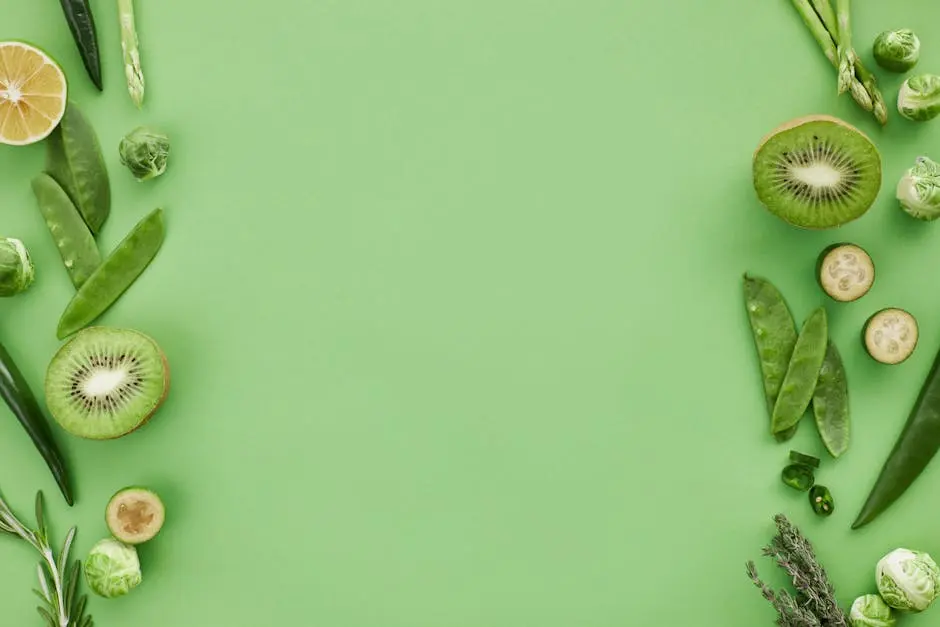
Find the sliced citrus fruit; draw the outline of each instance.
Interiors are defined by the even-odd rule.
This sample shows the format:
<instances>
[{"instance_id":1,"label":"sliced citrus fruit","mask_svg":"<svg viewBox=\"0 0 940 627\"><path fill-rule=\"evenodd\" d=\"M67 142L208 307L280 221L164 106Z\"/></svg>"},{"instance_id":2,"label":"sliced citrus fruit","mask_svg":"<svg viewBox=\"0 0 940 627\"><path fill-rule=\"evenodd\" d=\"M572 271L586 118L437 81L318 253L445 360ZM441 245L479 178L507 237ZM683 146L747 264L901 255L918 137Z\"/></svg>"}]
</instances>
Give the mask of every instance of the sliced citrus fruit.
<instances>
[{"instance_id":1,"label":"sliced citrus fruit","mask_svg":"<svg viewBox=\"0 0 940 627\"><path fill-rule=\"evenodd\" d=\"M47 54L37 47L18 41L0 41L0 143L19 146L37 142L47 137L56 127L63 117L67 103L67 81L61 67Z\"/></svg>"}]
</instances>

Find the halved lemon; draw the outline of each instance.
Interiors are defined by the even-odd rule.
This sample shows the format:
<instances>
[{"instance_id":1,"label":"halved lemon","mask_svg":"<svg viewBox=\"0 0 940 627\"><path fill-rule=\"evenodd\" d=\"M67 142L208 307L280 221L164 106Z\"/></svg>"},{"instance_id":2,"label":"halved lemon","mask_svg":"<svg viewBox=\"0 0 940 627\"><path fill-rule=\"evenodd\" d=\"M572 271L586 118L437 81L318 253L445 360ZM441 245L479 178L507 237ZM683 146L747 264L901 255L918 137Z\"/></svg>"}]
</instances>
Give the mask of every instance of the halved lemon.
<instances>
[{"instance_id":1,"label":"halved lemon","mask_svg":"<svg viewBox=\"0 0 940 627\"><path fill-rule=\"evenodd\" d=\"M19 146L35 143L47 137L61 121L67 105L67 80L60 66L47 54L37 47L18 41L0 42L0 143Z\"/></svg>"}]
</instances>

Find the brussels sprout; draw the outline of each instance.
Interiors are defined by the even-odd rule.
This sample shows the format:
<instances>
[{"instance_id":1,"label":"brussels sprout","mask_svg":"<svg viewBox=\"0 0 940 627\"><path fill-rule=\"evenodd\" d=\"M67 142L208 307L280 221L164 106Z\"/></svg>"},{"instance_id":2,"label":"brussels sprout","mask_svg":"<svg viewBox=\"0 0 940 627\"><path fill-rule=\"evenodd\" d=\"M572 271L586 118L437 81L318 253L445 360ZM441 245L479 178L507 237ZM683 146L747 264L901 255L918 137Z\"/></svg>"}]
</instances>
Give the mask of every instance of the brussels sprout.
<instances>
[{"instance_id":1,"label":"brussels sprout","mask_svg":"<svg viewBox=\"0 0 940 627\"><path fill-rule=\"evenodd\" d=\"M876 579L879 592L886 603L895 609L917 613L924 611L932 604L940 591L940 569L928 553L900 548L885 555L878 563L876 569Z\"/></svg>"},{"instance_id":2,"label":"brussels sprout","mask_svg":"<svg viewBox=\"0 0 940 627\"><path fill-rule=\"evenodd\" d=\"M170 148L169 138L166 134L154 128L146 126L139 126L124 136L119 145L119 150L121 163L128 168L136 179L141 182L158 177L165 172Z\"/></svg>"},{"instance_id":3,"label":"brussels sprout","mask_svg":"<svg viewBox=\"0 0 940 627\"><path fill-rule=\"evenodd\" d=\"M925 221L931 221L940 217L940 165L927 157L921 156L916 159L914 166L906 171L899 181L896 190L896 196L903 210L913 217Z\"/></svg>"},{"instance_id":4,"label":"brussels sprout","mask_svg":"<svg viewBox=\"0 0 940 627\"><path fill-rule=\"evenodd\" d=\"M877 63L883 68L890 71L901 73L906 72L913 68L918 63L920 52L920 40L911 29L899 29L881 32L876 38L873 45L873 55Z\"/></svg>"},{"instance_id":5,"label":"brussels sprout","mask_svg":"<svg viewBox=\"0 0 940 627\"><path fill-rule=\"evenodd\" d=\"M142 574L137 552L134 546L124 544L112 538L108 538L100 541L93 546L86 559L84 568L86 579L90 589L97 595L107 598L113 598L125 595L138 586L142 581Z\"/></svg>"},{"instance_id":6,"label":"brussels sprout","mask_svg":"<svg viewBox=\"0 0 940 627\"><path fill-rule=\"evenodd\" d=\"M896 623L896 619L892 614L892 610L878 594L868 594L856 598L851 607L849 617L849 621L852 627L891 627Z\"/></svg>"},{"instance_id":7,"label":"brussels sprout","mask_svg":"<svg viewBox=\"0 0 940 627\"><path fill-rule=\"evenodd\" d=\"M18 239L6 237L8 238L0 238L0 296L5 297L16 295L26 290L32 283L34 279L34 268L25 245Z\"/></svg>"},{"instance_id":8,"label":"brussels sprout","mask_svg":"<svg viewBox=\"0 0 940 627\"><path fill-rule=\"evenodd\" d=\"M932 74L922 74L905 80L899 92L897 105L899 113L905 118L914 121L922 122L931 120L940 114L940 76Z\"/></svg>"}]
</instances>

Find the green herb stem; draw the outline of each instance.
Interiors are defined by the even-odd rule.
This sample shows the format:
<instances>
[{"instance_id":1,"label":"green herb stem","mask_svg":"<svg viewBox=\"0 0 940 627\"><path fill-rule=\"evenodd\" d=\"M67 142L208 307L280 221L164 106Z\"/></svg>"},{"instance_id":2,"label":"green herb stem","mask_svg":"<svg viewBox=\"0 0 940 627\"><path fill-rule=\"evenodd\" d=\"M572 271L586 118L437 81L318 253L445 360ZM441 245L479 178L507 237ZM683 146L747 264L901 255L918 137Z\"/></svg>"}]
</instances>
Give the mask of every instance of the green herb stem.
<instances>
[{"instance_id":1,"label":"green herb stem","mask_svg":"<svg viewBox=\"0 0 940 627\"><path fill-rule=\"evenodd\" d=\"M132 100L138 108L142 107L144 99L145 83L140 61L140 54L133 0L117 0L121 35L121 42L125 74L129 93Z\"/></svg>"},{"instance_id":2,"label":"green herb stem","mask_svg":"<svg viewBox=\"0 0 940 627\"><path fill-rule=\"evenodd\" d=\"M78 582L80 566L76 560L69 568L69 556L76 530L74 526L69 530L57 559L49 542L48 531L44 520L42 491L36 495L36 529L30 528L18 518L4 500L0 496L0 531L20 538L32 546L42 557L37 569L40 587L35 591L43 602L38 608L39 614L45 618L50 627L77 627L82 624L91 624L92 620L90 614L83 617L87 596L76 597L75 592Z\"/></svg>"}]
</instances>

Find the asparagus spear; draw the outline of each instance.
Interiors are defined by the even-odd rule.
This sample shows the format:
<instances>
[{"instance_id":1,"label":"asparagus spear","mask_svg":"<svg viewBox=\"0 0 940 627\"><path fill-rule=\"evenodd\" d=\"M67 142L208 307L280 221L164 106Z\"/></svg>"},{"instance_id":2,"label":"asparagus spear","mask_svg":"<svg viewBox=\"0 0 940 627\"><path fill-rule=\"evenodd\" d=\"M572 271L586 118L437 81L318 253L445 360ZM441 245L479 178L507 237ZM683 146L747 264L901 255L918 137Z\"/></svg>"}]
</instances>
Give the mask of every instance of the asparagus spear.
<instances>
[{"instance_id":1,"label":"asparagus spear","mask_svg":"<svg viewBox=\"0 0 940 627\"><path fill-rule=\"evenodd\" d=\"M879 89L874 75L865 67L857 53L853 49L854 65L854 70L858 79L864 86L873 105L871 109L865 109L873 112L878 122L883 125L887 124L888 109L882 94ZM841 41L838 22L836 15L829 0L811 0L811 4L835 43ZM858 89L854 83L849 89Z\"/></svg>"},{"instance_id":2,"label":"asparagus spear","mask_svg":"<svg viewBox=\"0 0 940 627\"><path fill-rule=\"evenodd\" d=\"M854 63L856 55L852 45L850 10L850 0L836 0L836 4L838 27L838 32L836 41L839 61L839 70L838 93L842 94L848 91L854 74Z\"/></svg>"},{"instance_id":3,"label":"asparagus spear","mask_svg":"<svg viewBox=\"0 0 940 627\"><path fill-rule=\"evenodd\" d=\"M144 95L145 84L140 62L139 44L136 29L133 0L117 0L121 34L121 42L126 79L129 93L133 101L138 108L142 106Z\"/></svg>"},{"instance_id":4,"label":"asparagus spear","mask_svg":"<svg viewBox=\"0 0 940 627\"><path fill-rule=\"evenodd\" d=\"M826 57L835 68L839 68L840 62L838 56L838 50L833 38L814 9L809 0L791 0L800 14L804 22L813 35ZM869 112L873 111L874 101L865 86L853 74L849 82L849 92L862 109Z\"/></svg>"}]
</instances>

